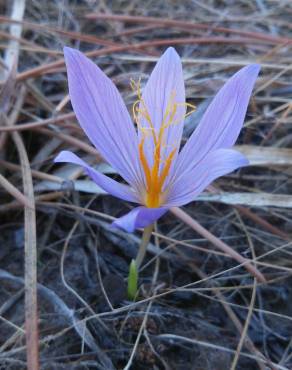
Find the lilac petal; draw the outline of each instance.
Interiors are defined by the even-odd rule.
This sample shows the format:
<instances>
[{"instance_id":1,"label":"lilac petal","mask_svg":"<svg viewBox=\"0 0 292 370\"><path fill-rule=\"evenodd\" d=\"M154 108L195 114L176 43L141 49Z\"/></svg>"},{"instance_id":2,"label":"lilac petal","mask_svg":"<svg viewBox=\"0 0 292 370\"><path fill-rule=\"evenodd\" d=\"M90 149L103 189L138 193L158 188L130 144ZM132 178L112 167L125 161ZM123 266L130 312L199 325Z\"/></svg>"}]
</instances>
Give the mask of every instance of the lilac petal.
<instances>
[{"instance_id":1,"label":"lilac petal","mask_svg":"<svg viewBox=\"0 0 292 370\"><path fill-rule=\"evenodd\" d=\"M138 199L134 192L133 192L129 186L121 184L110 178L95 170L87 164L76 155L69 151L63 151L55 158L54 162L67 162L79 165L83 167L87 174L91 177L94 182L104 190L110 194L114 196L127 201L139 203Z\"/></svg>"},{"instance_id":2,"label":"lilac petal","mask_svg":"<svg viewBox=\"0 0 292 370\"><path fill-rule=\"evenodd\" d=\"M64 50L65 60L67 68L70 99L75 113L80 124L88 137L102 156L112 167L116 169L123 178L133 186L138 184L142 178L140 170L138 151L138 139L135 129L128 112L117 89L110 79L91 61L79 51L66 47Z\"/></svg>"},{"instance_id":3,"label":"lilac petal","mask_svg":"<svg viewBox=\"0 0 292 370\"><path fill-rule=\"evenodd\" d=\"M148 226L154 222L167 212L168 208L148 208L141 206L136 208L135 208L130 212L114 221L112 225L121 229L128 232L132 232L138 228L144 228Z\"/></svg>"},{"instance_id":4,"label":"lilac petal","mask_svg":"<svg viewBox=\"0 0 292 370\"><path fill-rule=\"evenodd\" d=\"M241 167L248 165L248 161L244 155L232 149L218 149L207 154L207 156L189 172L185 172L183 175L176 179L169 192L168 198L165 205L166 207L179 206L186 204L194 200L195 197L199 194L213 181L217 178L233 171Z\"/></svg>"},{"instance_id":5,"label":"lilac petal","mask_svg":"<svg viewBox=\"0 0 292 370\"><path fill-rule=\"evenodd\" d=\"M181 60L174 48L169 47L160 58L152 72L143 91L142 97L145 104L157 135L162 124L165 113L173 95L175 103L179 103L176 113L173 118L174 124L170 125L165 131L163 145L163 153L164 159L175 147L179 149L183 129L183 125L185 113L185 90L184 83ZM148 122L140 116L140 127L137 127L140 140L144 135L141 129L141 126L147 129L143 130L147 134L144 146L145 146L146 157L150 165L153 165L154 142ZM139 108L143 110L142 103Z\"/></svg>"},{"instance_id":6,"label":"lilac petal","mask_svg":"<svg viewBox=\"0 0 292 370\"><path fill-rule=\"evenodd\" d=\"M230 78L220 90L215 97L205 113L198 127L186 143L178 157L175 171L176 175L182 172L189 172L196 166L198 162L204 158L207 153L219 148L229 148L235 143L242 127L252 90L260 69L260 65L253 64L243 68Z\"/></svg>"}]
</instances>

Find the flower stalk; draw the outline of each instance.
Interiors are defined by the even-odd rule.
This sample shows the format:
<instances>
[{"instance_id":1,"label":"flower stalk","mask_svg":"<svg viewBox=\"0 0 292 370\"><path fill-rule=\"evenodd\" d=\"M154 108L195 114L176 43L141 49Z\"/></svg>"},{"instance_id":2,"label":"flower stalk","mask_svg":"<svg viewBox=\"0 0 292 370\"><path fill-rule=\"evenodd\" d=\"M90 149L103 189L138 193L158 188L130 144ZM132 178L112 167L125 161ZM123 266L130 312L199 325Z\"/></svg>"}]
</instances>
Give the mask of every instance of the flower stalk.
<instances>
[{"instance_id":1,"label":"flower stalk","mask_svg":"<svg viewBox=\"0 0 292 370\"><path fill-rule=\"evenodd\" d=\"M147 248L148 245L152 234L153 228L153 224L149 225L150 226L145 227L143 233L141 243L139 247L138 253L135 261L136 263L137 268L138 270L145 256Z\"/></svg>"},{"instance_id":2,"label":"flower stalk","mask_svg":"<svg viewBox=\"0 0 292 370\"><path fill-rule=\"evenodd\" d=\"M132 260L129 268L128 283L127 291L128 297L129 300L135 301L138 289L138 271L135 260Z\"/></svg>"},{"instance_id":3,"label":"flower stalk","mask_svg":"<svg viewBox=\"0 0 292 370\"><path fill-rule=\"evenodd\" d=\"M138 252L135 260L132 260L129 269L127 293L128 293L128 298L131 300L135 300L135 298L137 294L138 287L139 269L144 258L146 253L147 247L149 243L152 233L154 224L152 224L144 228L142 237Z\"/></svg>"}]
</instances>

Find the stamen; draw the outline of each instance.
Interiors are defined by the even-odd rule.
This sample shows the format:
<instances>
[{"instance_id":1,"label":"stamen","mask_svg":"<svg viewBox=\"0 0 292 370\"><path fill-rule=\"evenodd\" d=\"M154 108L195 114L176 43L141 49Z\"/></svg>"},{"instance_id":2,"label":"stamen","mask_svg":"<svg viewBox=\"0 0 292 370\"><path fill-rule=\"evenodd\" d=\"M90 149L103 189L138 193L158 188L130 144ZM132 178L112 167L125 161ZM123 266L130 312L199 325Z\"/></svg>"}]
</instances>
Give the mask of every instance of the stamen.
<instances>
[{"instance_id":1,"label":"stamen","mask_svg":"<svg viewBox=\"0 0 292 370\"><path fill-rule=\"evenodd\" d=\"M144 153L144 149L143 148L145 139L143 138L139 144L139 155L140 159L144 172L146 180L147 190L148 192L151 187L151 174L149 166L146 158Z\"/></svg>"},{"instance_id":2,"label":"stamen","mask_svg":"<svg viewBox=\"0 0 292 370\"><path fill-rule=\"evenodd\" d=\"M165 162L165 164L162 170L159 180L159 186L161 189L162 190L163 185L169 172L171 164L177 148L174 148L170 153Z\"/></svg>"},{"instance_id":3,"label":"stamen","mask_svg":"<svg viewBox=\"0 0 292 370\"><path fill-rule=\"evenodd\" d=\"M181 123L182 121L183 120L190 115L195 112L196 108L197 107L189 103L186 102L182 103L177 103L177 106L182 106L190 109L191 110L185 113L180 117L176 118L172 123L172 125L176 125Z\"/></svg>"},{"instance_id":4,"label":"stamen","mask_svg":"<svg viewBox=\"0 0 292 370\"><path fill-rule=\"evenodd\" d=\"M172 162L179 147L176 146L171 150L165 160L162 156L163 149L169 146L173 147L173 145L167 145L163 144L166 129L173 125L181 123L185 117L192 114L196 107L189 103L175 101L176 95L175 91L171 92L162 120L159 130L159 132L156 132L144 99L143 99L140 85L141 79L136 83L131 79L131 86L133 90L136 90L138 99L134 103L132 108L133 116L135 122L142 135L139 145L139 157L145 177L145 193L143 194L145 205L150 208L158 208L163 202L163 198L165 195L165 191L163 187L170 170ZM153 142L153 164L150 166L146 157L144 150L145 139L150 131ZM178 107L184 107L186 112L177 117L178 113ZM142 119L147 123L148 127L142 125L141 121ZM192 109L188 112L187 112L188 108Z\"/></svg>"},{"instance_id":5,"label":"stamen","mask_svg":"<svg viewBox=\"0 0 292 370\"><path fill-rule=\"evenodd\" d=\"M154 139L154 143L156 146L156 140L155 129L151 119L151 117L144 100L142 97L142 94L140 84L141 80L140 78L136 84L134 80L131 80L131 85L132 89L136 90L138 99L135 101L132 107L132 112L134 121L139 129L142 132L147 129L148 130L152 133L153 141ZM147 128L141 124L141 118L144 118L149 126L148 128Z\"/></svg>"}]
</instances>

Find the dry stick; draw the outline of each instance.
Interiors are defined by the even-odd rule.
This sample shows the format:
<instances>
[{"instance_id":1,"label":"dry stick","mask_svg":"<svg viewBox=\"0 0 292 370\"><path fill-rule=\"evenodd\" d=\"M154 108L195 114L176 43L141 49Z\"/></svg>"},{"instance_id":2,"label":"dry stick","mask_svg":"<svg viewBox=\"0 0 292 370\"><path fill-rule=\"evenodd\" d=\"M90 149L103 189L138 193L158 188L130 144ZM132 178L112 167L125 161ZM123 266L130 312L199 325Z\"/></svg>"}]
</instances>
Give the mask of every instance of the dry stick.
<instances>
[{"instance_id":1,"label":"dry stick","mask_svg":"<svg viewBox=\"0 0 292 370\"><path fill-rule=\"evenodd\" d=\"M241 338L245 339L245 342L246 346L250 352L254 353L255 357L255 359L259 365L259 366L261 370L265 370L265 367L261 366L261 361L258 359L266 361L264 362L269 362L269 360L257 349L252 341L249 337L245 330L240 321L229 304L228 304L224 298L223 294L219 291L218 292L217 290L216 295L220 301L220 302L231 319L232 321L239 333L241 333ZM239 352L238 355L241 355L241 352ZM256 281L256 279L253 280ZM247 319L246 322L248 322Z\"/></svg>"},{"instance_id":2,"label":"dry stick","mask_svg":"<svg viewBox=\"0 0 292 370\"><path fill-rule=\"evenodd\" d=\"M5 81L4 85L8 86L8 90L12 89L12 85L14 85L14 81L8 77L18 63L19 49L19 44L17 39L21 36L22 30L21 24L11 24L9 28L9 32L13 39L10 39L4 54L4 64L6 67L6 69L0 70L0 81ZM25 0L14 0L12 5L11 12L11 20L22 21L24 13L25 7ZM0 136L0 148L2 148L6 145L7 136L5 133ZM6 96L1 96L1 100L10 98L10 90ZM0 92L6 94L6 87ZM9 98L6 98L8 94Z\"/></svg>"},{"instance_id":3,"label":"dry stick","mask_svg":"<svg viewBox=\"0 0 292 370\"><path fill-rule=\"evenodd\" d=\"M33 186L31 171L29 161L26 150L19 132L13 132L12 137L18 152L21 165L24 194L28 199L30 203L30 207L26 206L24 208L25 230L25 318L27 353L27 366L28 370L38 370L39 368L38 320L37 305L37 273L36 269L37 263L36 240L36 221L35 206ZM22 88L21 90L13 111L6 124L13 125L16 121L24 100L25 88Z\"/></svg>"},{"instance_id":4,"label":"dry stick","mask_svg":"<svg viewBox=\"0 0 292 370\"><path fill-rule=\"evenodd\" d=\"M62 207L66 209L72 210L75 212L85 212L96 217L100 217L108 221L114 221L116 218L106 214L96 211L78 206L61 203L49 202L49 200L53 200L63 195L63 192L52 192L36 197L36 204L43 205L51 207ZM152 236L153 235L173 244L177 244L181 245L197 250L201 251L205 253L210 253L223 256L230 258L234 258L228 254L224 253L214 250L207 250L203 248L186 243L163 235L163 234L152 232ZM257 259L257 264L267 267L276 268L282 270L292 272L292 269L287 268L277 265L273 265L268 263L262 262ZM14 208L19 207L19 202L15 202L10 204L10 209ZM147 264L143 266L143 270L146 266L154 260L150 260ZM1 205L0 212L2 209Z\"/></svg>"},{"instance_id":5,"label":"dry stick","mask_svg":"<svg viewBox=\"0 0 292 370\"><path fill-rule=\"evenodd\" d=\"M126 29L125 31L123 31L120 32L116 35L113 36L126 37L136 35L139 33L141 33L145 35L145 33L150 31L157 30L157 26L155 25L151 25L149 26L137 27L135 28L131 27L130 29Z\"/></svg>"},{"instance_id":6,"label":"dry stick","mask_svg":"<svg viewBox=\"0 0 292 370\"><path fill-rule=\"evenodd\" d=\"M123 369L124 370L130 370L138 347L141 336L143 331L146 326L148 318L153 302L154 301L150 301L148 305L141 325L135 341L130 357L126 365Z\"/></svg>"},{"instance_id":7,"label":"dry stick","mask_svg":"<svg viewBox=\"0 0 292 370\"><path fill-rule=\"evenodd\" d=\"M256 297L257 280L254 278L252 293L249 307L246 319L236 351L235 356L234 356L230 370L236 370L237 365L241 352L244 342L246 339L249 325L252 315ZM246 235L252 254L254 261L256 257L253 243L251 238L239 214L239 212L236 212L237 216L242 227ZM265 366L259 362L259 366L261 370L265 370Z\"/></svg>"},{"instance_id":8,"label":"dry stick","mask_svg":"<svg viewBox=\"0 0 292 370\"><path fill-rule=\"evenodd\" d=\"M19 24L11 24L9 31L12 37L9 42L7 47L5 51L4 60L5 65L7 66L7 70L4 70L3 74L2 79L6 80L9 73L12 69L15 62L17 65L19 50L19 44L18 39L21 35L22 31L22 27L21 23ZM25 0L14 0L12 5L11 20L21 21L23 18L25 7Z\"/></svg>"},{"instance_id":9,"label":"dry stick","mask_svg":"<svg viewBox=\"0 0 292 370\"><path fill-rule=\"evenodd\" d=\"M95 313L86 301L68 284L65 278L64 269L65 258L66 256L68 247L71 239L76 230L80 223L79 219L74 224L66 238L65 241L62 252L61 256L60 267L60 271L62 282L66 289L72 293L88 310L91 314L95 314Z\"/></svg>"},{"instance_id":10,"label":"dry stick","mask_svg":"<svg viewBox=\"0 0 292 370\"><path fill-rule=\"evenodd\" d=\"M268 41L276 45L280 43L292 43L292 39L287 37L281 37L268 35L263 33L255 32L244 31L236 29L231 28L214 26L207 24L202 24L191 22L184 20L165 19L165 18L142 16L135 16L115 14L92 13L85 16L85 18L95 20L105 20L120 21L134 23L146 23L147 25L151 25L164 26L183 29L188 31L192 29L201 30L213 31L221 33L236 34L244 37L253 38L257 40Z\"/></svg>"},{"instance_id":11,"label":"dry stick","mask_svg":"<svg viewBox=\"0 0 292 370\"><path fill-rule=\"evenodd\" d=\"M263 227L264 228L274 234L279 236L280 237L285 240L289 240L291 239L288 234L287 234L264 219L253 212L248 208L238 205L237 205L233 207L239 211L239 212L252 220Z\"/></svg>"},{"instance_id":12,"label":"dry stick","mask_svg":"<svg viewBox=\"0 0 292 370\"><path fill-rule=\"evenodd\" d=\"M8 192L18 200L22 205L27 207L31 207L31 205L28 199L12 184L3 176L0 173L0 185Z\"/></svg>"},{"instance_id":13,"label":"dry stick","mask_svg":"<svg viewBox=\"0 0 292 370\"><path fill-rule=\"evenodd\" d=\"M18 132L13 132L12 137L17 149L21 165L23 183L24 195L28 200L29 204L24 206L25 238L25 315L26 333L27 355L27 366L28 370L39 370L38 335L37 297L36 248L36 221L34 195L32 179L29 162L26 150L21 137ZM9 71L13 71L13 66L16 67L18 59L19 45L17 38L20 37L22 29L21 21L23 17L25 8L25 0L14 0L12 8L11 19L21 22L18 24L12 24L10 28L11 35L16 38L10 40L5 56L5 62ZM13 126L17 120L21 108L23 104L25 90L22 88L16 102L15 107L8 120L4 115L7 125ZM5 139L1 141L5 143Z\"/></svg>"},{"instance_id":14,"label":"dry stick","mask_svg":"<svg viewBox=\"0 0 292 370\"><path fill-rule=\"evenodd\" d=\"M141 300L140 301L132 302L131 304L117 308L112 311L110 311L99 313L93 316L87 317L78 322L86 322L93 319L98 318L105 317L127 311L143 304L152 300L157 299L168 296L170 294L190 288L193 290L198 285L209 281L216 278L220 277L237 269L242 265L247 264L246 263L235 266L223 271L221 271L196 281L174 288ZM257 261L265 257L270 256L274 254L291 246L292 242L291 243L287 243L267 252L260 256L256 257ZM264 313L276 317L281 317L286 319L292 322L292 317L281 315L271 311L255 309L255 311ZM242 309L246 309L246 307L229 302L225 302L230 306L237 307ZM210 299L214 300L216 299L203 295ZM272 279L269 283L275 282ZM202 293L197 293L202 295Z\"/></svg>"},{"instance_id":15,"label":"dry stick","mask_svg":"<svg viewBox=\"0 0 292 370\"><path fill-rule=\"evenodd\" d=\"M264 137L260 143L260 146L264 145L268 140L270 140L274 132L281 126L283 126L283 122L282 120L287 118L287 117L290 113L292 109L292 103L290 103L290 104L285 111L281 114L281 118L280 119L276 119L276 121L268 132Z\"/></svg>"},{"instance_id":16,"label":"dry stick","mask_svg":"<svg viewBox=\"0 0 292 370\"><path fill-rule=\"evenodd\" d=\"M235 350L228 348L228 347L200 340L194 339L196 338L191 338L180 335L169 334L165 333L167 334L161 334L157 335L158 340L159 339L166 339L171 340L172 343L175 343L175 340L179 340L183 341L187 343L198 345L204 347L218 351L219 350L220 350L224 353L234 354ZM259 358L257 356L246 353L241 353L242 356L246 358L253 359L261 362L266 365L270 365L271 361L267 362L266 360ZM290 370L286 367L282 366L275 363L272 363L273 367L272 369L279 370ZM271 369L266 367L266 369Z\"/></svg>"},{"instance_id":17,"label":"dry stick","mask_svg":"<svg viewBox=\"0 0 292 370\"><path fill-rule=\"evenodd\" d=\"M84 306L92 313L94 314L94 312L87 302L68 284L65 278L64 270L65 256L66 256L70 240L75 232L80 223L80 220L76 220L74 224L65 240L61 258L61 262L60 266L62 281L64 285L77 299L81 301ZM101 285L103 293L108 305L112 311L114 309L110 301L102 283L102 281ZM91 203L91 201L88 202L85 207L80 213L82 215L86 212L87 208ZM99 270L99 274L100 282L101 280L100 271ZM103 323L101 322L99 323L105 327Z\"/></svg>"},{"instance_id":18,"label":"dry stick","mask_svg":"<svg viewBox=\"0 0 292 370\"><path fill-rule=\"evenodd\" d=\"M48 27L50 26L35 23L26 21L16 21L11 19L4 16L0 16L0 23L13 23L22 25L24 28L33 29L44 31L54 34L58 34L64 36L66 36L71 39L82 41L87 43L96 45L101 46L118 46L120 43L112 41L111 40L97 37L90 34L86 34L74 31L69 31L60 29L53 27ZM38 51L46 51L49 55L53 51L40 47ZM151 51L148 54L156 57L156 53ZM26 40L18 40L25 44L29 42ZM153 25L152 28L156 28ZM118 35L121 36L121 33ZM34 45L31 42L30 44ZM0 34L1 36L1 31Z\"/></svg>"},{"instance_id":19,"label":"dry stick","mask_svg":"<svg viewBox=\"0 0 292 370\"><path fill-rule=\"evenodd\" d=\"M54 191L49 193L48 193L38 196L35 197L35 203L45 201L55 200L65 195L63 191ZM3 205L0 205L0 213L7 212L10 210L19 209L21 205L20 204L18 201L14 200L13 202L7 203Z\"/></svg>"},{"instance_id":20,"label":"dry stick","mask_svg":"<svg viewBox=\"0 0 292 370\"><path fill-rule=\"evenodd\" d=\"M15 36L9 33L4 31L0 31L0 38L3 39L13 40L24 45L27 49L29 48L32 50L42 50L47 52L48 53L52 51L47 49L43 47L42 47L35 43L27 40L25 38L17 36ZM21 21L19 24L21 25ZM20 49L23 47L19 47ZM60 54L60 52L57 53ZM10 22L13 23L15 22ZM0 17L1 19L1 15ZM4 45L3 46L4 48Z\"/></svg>"},{"instance_id":21,"label":"dry stick","mask_svg":"<svg viewBox=\"0 0 292 370\"><path fill-rule=\"evenodd\" d=\"M67 282L65 277L64 268L65 260L69 244L71 239L80 223L80 220L76 220L73 226L70 231L65 240L64 246L62 252L60 264L60 270L62 282L66 289L72 293L87 309L92 315L95 315L95 313L89 304L79 295L77 291L72 288ZM99 324L101 324L105 329L106 327L101 320L99 320ZM113 308L111 304L110 303L110 307L113 311Z\"/></svg>"},{"instance_id":22,"label":"dry stick","mask_svg":"<svg viewBox=\"0 0 292 370\"><path fill-rule=\"evenodd\" d=\"M80 223L79 219L74 224L66 238L63 249L61 259L60 266L62 282L67 290L70 292L84 305L91 315L95 315L95 312L93 310L85 300L79 295L77 291L72 288L67 282L65 278L64 270L64 266L65 258L68 248L71 239L76 230ZM110 359L109 358L106 353L105 353L99 348L97 344L96 345L99 350L99 356L100 356L103 363L108 365L109 369L113 369L113 366ZM107 330L107 328L100 319L96 319L102 327ZM84 344L84 342L83 341L82 344L82 348ZM84 326L84 329L86 329L86 326ZM82 352L83 354L83 349Z\"/></svg>"},{"instance_id":23,"label":"dry stick","mask_svg":"<svg viewBox=\"0 0 292 370\"><path fill-rule=\"evenodd\" d=\"M260 225L267 230L272 233L276 235L277 235L285 240L289 240L291 239L288 234L287 234L271 224L267 221L250 210L249 208L238 205L234 205L233 207L242 214L249 218L256 223ZM215 194L222 191L221 190L218 186L210 185L209 184L208 191L209 191L214 194L215 192Z\"/></svg>"},{"instance_id":24,"label":"dry stick","mask_svg":"<svg viewBox=\"0 0 292 370\"><path fill-rule=\"evenodd\" d=\"M228 254L238 262L241 264L244 263L245 268L254 276L261 282L266 282L265 278L262 274L256 267L252 265L250 261L242 256L229 246L211 233L207 230L190 216L180 208L172 207L170 211L177 217L180 219L209 241L216 247L222 251Z\"/></svg>"},{"instance_id":25,"label":"dry stick","mask_svg":"<svg viewBox=\"0 0 292 370\"><path fill-rule=\"evenodd\" d=\"M226 302L225 298L223 294L217 287L211 285L211 289L213 293L217 298L222 305L224 309L233 323L238 332L242 335L243 331L244 330L240 321L234 312L234 311L230 305L230 303ZM181 250L177 248L177 253L192 267L201 279L206 279L207 275L202 271L198 268L194 262L187 259ZM268 363L268 361L257 349L254 345L252 341L246 333L246 346L254 355L260 357L258 358L265 359ZM261 366L261 362L256 358L257 363L258 363L261 370L265 370ZM198 294L198 290L196 293Z\"/></svg>"},{"instance_id":26,"label":"dry stick","mask_svg":"<svg viewBox=\"0 0 292 370\"><path fill-rule=\"evenodd\" d=\"M286 109L291 105L291 101L287 101L289 102L286 102L269 111L269 116L272 117L276 115L278 113ZM245 129L246 128L259 122L265 118L265 115L263 114L259 114L261 115L257 115L257 117L251 119L246 121L244 124Z\"/></svg>"},{"instance_id":27,"label":"dry stick","mask_svg":"<svg viewBox=\"0 0 292 370\"><path fill-rule=\"evenodd\" d=\"M0 23L12 23L20 25L27 29L32 29L44 31L49 33L56 34L69 37L69 38L89 43L93 44L109 46L115 45L116 44L112 41L96 37L96 36L81 33L73 31L68 31L56 28L41 24L25 21L18 21L4 16L0 16Z\"/></svg>"},{"instance_id":28,"label":"dry stick","mask_svg":"<svg viewBox=\"0 0 292 370\"><path fill-rule=\"evenodd\" d=\"M291 43L292 39L287 37L272 36L264 33L243 31L242 30L225 27L215 26L208 24L202 24L191 22L184 20L176 20L154 17L133 16L125 15L119 15L99 13L86 15L86 18L91 19L99 19L119 21L135 23L146 23L148 27L152 26L169 27L183 29L188 31L193 30L205 30L209 31L212 30L215 32L226 34L234 34L263 41L268 41L275 45L279 45L279 43ZM12 23L21 24L23 27L33 29L40 29L48 32L55 33L74 39L93 44L110 46L115 44L114 42L109 40L98 38L95 36L72 31L63 30L27 21L17 21L0 15L0 23Z\"/></svg>"},{"instance_id":29,"label":"dry stick","mask_svg":"<svg viewBox=\"0 0 292 370\"><path fill-rule=\"evenodd\" d=\"M31 169L32 176L38 179L45 180L47 180L59 183L63 183L64 179L58 176L53 175L42 172L37 170L33 170ZM22 167L16 164L0 159L0 165L7 169L14 171L19 171L21 168Z\"/></svg>"},{"instance_id":30,"label":"dry stick","mask_svg":"<svg viewBox=\"0 0 292 370\"><path fill-rule=\"evenodd\" d=\"M44 120L30 122L11 127L0 127L0 132L3 131L5 132L10 131L21 131L28 130L41 127L42 126L47 126L50 124L58 124L62 123L67 120L73 119L77 119L74 112L71 113L64 114L56 117L52 117L47 119L42 119Z\"/></svg>"},{"instance_id":31,"label":"dry stick","mask_svg":"<svg viewBox=\"0 0 292 370\"><path fill-rule=\"evenodd\" d=\"M189 37L184 38L178 38L153 40L129 45L124 45L102 48L104 49L94 50L84 54L88 57L94 57L107 55L114 53L129 51L133 52L134 51L138 52L142 49L158 46L180 45L184 45L189 44L189 45L208 44L212 43L217 44L245 44L250 43L263 45L261 44L265 43L269 45L273 42L250 39L239 38L217 37ZM39 66L40 67L35 67L24 72L19 73L17 77L17 81L21 81L30 78L42 75L48 73L55 73L61 69L65 67L64 58L60 59L60 60Z\"/></svg>"},{"instance_id":32,"label":"dry stick","mask_svg":"<svg viewBox=\"0 0 292 370\"><path fill-rule=\"evenodd\" d=\"M43 128L38 128L36 131L51 137L56 137L64 141L89 153L90 154L94 154L95 158L99 158L99 155L96 149L83 141L64 133L58 132Z\"/></svg>"}]
</instances>

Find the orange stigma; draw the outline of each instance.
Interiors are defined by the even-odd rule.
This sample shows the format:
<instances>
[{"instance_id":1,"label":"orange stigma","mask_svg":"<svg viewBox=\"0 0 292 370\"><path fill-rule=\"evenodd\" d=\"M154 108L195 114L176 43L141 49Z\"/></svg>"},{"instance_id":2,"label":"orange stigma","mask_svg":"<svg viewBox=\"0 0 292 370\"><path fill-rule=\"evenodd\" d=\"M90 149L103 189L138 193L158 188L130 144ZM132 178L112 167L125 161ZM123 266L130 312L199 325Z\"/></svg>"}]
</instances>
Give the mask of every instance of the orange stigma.
<instances>
[{"instance_id":1,"label":"orange stigma","mask_svg":"<svg viewBox=\"0 0 292 370\"><path fill-rule=\"evenodd\" d=\"M133 115L138 127L142 133L142 137L139 144L139 157L145 178L145 188L142 195L144 204L149 208L158 208L164 203L166 192L163 188L171 167L172 162L179 147L174 147L168 154L166 158L163 158L163 148L165 147L164 140L164 136L166 129L175 124L180 124L185 117L193 112L195 107L188 103L179 103L175 101L175 92L172 93L170 97L158 132L156 132L146 105L142 97L140 86L140 81L136 84L132 81L131 81L133 89L137 89L138 100L133 105ZM145 140L150 132L151 139L153 140L153 163L150 167L144 151ZM191 107L192 111L185 114L181 117L177 117L177 110L178 106ZM143 118L149 127L142 126L140 122ZM166 143L171 145L173 143Z\"/></svg>"}]
</instances>

